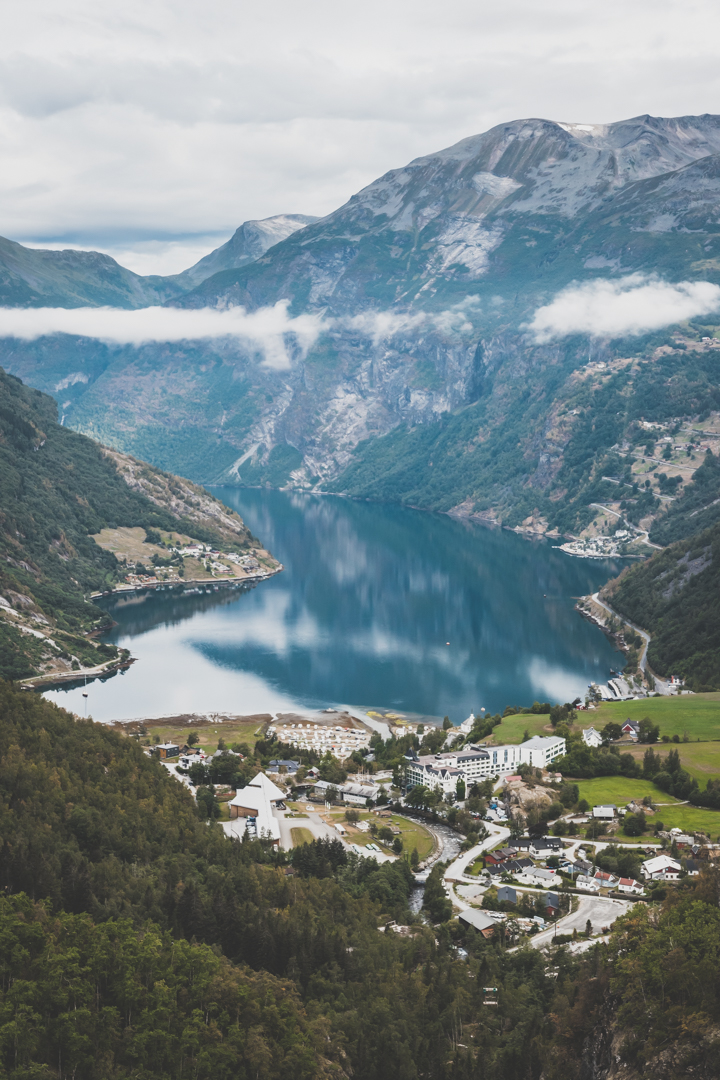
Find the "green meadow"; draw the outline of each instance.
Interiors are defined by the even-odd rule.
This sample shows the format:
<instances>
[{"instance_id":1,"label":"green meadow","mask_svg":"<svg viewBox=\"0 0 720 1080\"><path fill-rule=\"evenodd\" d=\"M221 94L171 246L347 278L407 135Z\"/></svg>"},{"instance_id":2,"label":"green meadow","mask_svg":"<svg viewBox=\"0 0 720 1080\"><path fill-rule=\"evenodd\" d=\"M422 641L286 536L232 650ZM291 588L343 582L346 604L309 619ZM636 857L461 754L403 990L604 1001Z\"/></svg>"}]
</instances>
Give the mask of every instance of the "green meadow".
<instances>
[{"instance_id":1,"label":"green meadow","mask_svg":"<svg viewBox=\"0 0 720 1080\"><path fill-rule=\"evenodd\" d=\"M650 781L620 777L606 777L578 781L579 797L587 800L590 805L611 804L622 807L632 800L639 800L649 795L656 807L656 814L649 819L651 830L648 835L652 837L652 824L654 820L661 820L667 829L676 827L688 832L703 831L715 839L720 833L720 812L704 808L694 807L682 802L663 792ZM637 840L624 840L621 832L617 838L622 842L642 842L641 838Z\"/></svg>"},{"instance_id":2,"label":"green meadow","mask_svg":"<svg viewBox=\"0 0 720 1080\"><path fill-rule=\"evenodd\" d=\"M593 726L600 729L610 721L621 723L628 719L640 721L646 716L659 725L661 735L678 735L681 740L686 733L690 741L705 741L720 740L720 692L713 693L649 698L636 701L605 703L592 712L579 714L577 723L584 727Z\"/></svg>"}]
</instances>

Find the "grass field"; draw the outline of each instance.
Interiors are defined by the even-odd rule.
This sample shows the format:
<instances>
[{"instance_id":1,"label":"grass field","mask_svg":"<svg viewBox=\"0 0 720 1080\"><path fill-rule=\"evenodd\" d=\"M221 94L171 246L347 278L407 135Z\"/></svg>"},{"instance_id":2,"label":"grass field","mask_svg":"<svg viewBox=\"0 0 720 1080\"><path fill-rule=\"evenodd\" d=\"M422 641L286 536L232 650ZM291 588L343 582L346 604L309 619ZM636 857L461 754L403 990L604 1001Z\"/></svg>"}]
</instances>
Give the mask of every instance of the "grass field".
<instances>
[{"instance_id":1,"label":"grass field","mask_svg":"<svg viewBox=\"0 0 720 1080\"><path fill-rule=\"evenodd\" d=\"M162 723L154 724L150 720L145 725L152 743L156 734L162 743L175 742L181 746L185 744L190 733L193 732L199 736L198 746L207 753L214 753L218 748L218 742L221 737L227 746L237 742L245 742L251 750L262 734L263 720L259 717L250 719L238 718L238 720L228 719L221 722L197 723Z\"/></svg>"},{"instance_id":2,"label":"grass field","mask_svg":"<svg viewBox=\"0 0 720 1080\"><path fill-rule=\"evenodd\" d=\"M530 736L538 735L545 736L553 733L548 714L519 714L505 717L499 726L494 729L493 736L486 741L498 744L517 744L522 742L525 731L529 732Z\"/></svg>"},{"instance_id":3,"label":"grass field","mask_svg":"<svg viewBox=\"0 0 720 1080\"><path fill-rule=\"evenodd\" d=\"M661 820L667 829L676 827L688 831L703 831L715 838L720 832L720 812L691 806L682 803L663 792L649 781L616 777L608 777L578 781L579 795L592 805L611 804L622 807L633 799L641 799L647 795L651 796L657 807L655 818ZM625 838L620 833L618 839L622 842L635 842Z\"/></svg>"},{"instance_id":4,"label":"grass field","mask_svg":"<svg viewBox=\"0 0 720 1080\"><path fill-rule=\"evenodd\" d=\"M384 819L378 818L369 812L360 812L360 820L374 820L380 828L384 824L391 824L400 828L404 851L410 853L416 847L421 861L433 851L434 841L433 836L422 824L397 815ZM326 816L327 820L332 824L337 821L341 822L347 830L346 840L351 843L357 843L365 846L367 842L376 842L371 835L354 829L352 825L345 821L344 811L333 811Z\"/></svg>"},{"instance_id":5,"label":"grass field","mask_svg":"<svg viewBox=\"0 0 720 1080\"><path fill-rule=\"evenodd\" d=\"M313 833L308 829L300 827L293 827L291 830L291 836L293 847L297 847L307 843L311 843L315 840Z\"/></svg>"},{"instance_id":6,"label":"grass field","mask_svg":"<svg viewBox=\"0 0 720 1080\"><path fill-rule=\"evenodd\" d=\"M665 803L674 803L679 802L675 798L662 792L650 780L634 779L616 776L577 781L580 799L586 799L592 805L607 804L624 805L633 799L637 800L649 795L655 801Z\"/></svg>"},{"instance_id":7,"label":"grass field","mask_svg":"<svg viewBox=\"0 0 720 1080\"><path fill-rule=\"evenodd\" d=\"M701 790L705 788L707 780L720 775L720 741L715 742L692 742L666 745L661 743L653 746L655 753L665 758L672 748L678 751L683 768L694 778L698 780ZM623 752L629 752L632 756L641 761L647 747L643 745L636 745L623 750Z\"/></svg>"},{"instance_id":8,"label":"grass field","mask_svg":"<svg viewBox=\"0 0 720 1080\"><path fill-rule=\"evenodd\" d=\"M627 719L640 720L647 716L660 727L660 735L678 735L681 739L686 732L691 741L720 740L720 692L702 694L651 698L635 701L602 704L599 708L591 712L578 714L577 725L583 728L591 725L600 729L610 721L622 723Z\"/></svg>"}]
</instances>

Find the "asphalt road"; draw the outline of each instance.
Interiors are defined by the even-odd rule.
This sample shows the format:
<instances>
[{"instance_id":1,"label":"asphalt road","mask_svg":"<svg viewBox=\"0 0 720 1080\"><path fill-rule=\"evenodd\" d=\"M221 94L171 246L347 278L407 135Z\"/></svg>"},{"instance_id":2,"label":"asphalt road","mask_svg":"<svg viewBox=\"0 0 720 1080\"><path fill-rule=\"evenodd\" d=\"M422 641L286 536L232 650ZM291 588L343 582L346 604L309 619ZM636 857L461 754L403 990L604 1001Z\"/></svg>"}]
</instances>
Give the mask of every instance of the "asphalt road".
<instances>
[{"instance_id":1,"label":"asphalt road","mask_svg":"<svg viewBox=\"0 0 720 1080\"><path fill-rule=\"evenodd\" d=\"M620 916L626 914L635 902L593 896L581 897L577 911L559 919L553 927L536 935L529 940L533 948L541 948L551 942L556 933L563 934L572 933L576 928L579 933L584 933L588 918L595 934L604 927L608 927Z\"/></svg>"}]
</instances>

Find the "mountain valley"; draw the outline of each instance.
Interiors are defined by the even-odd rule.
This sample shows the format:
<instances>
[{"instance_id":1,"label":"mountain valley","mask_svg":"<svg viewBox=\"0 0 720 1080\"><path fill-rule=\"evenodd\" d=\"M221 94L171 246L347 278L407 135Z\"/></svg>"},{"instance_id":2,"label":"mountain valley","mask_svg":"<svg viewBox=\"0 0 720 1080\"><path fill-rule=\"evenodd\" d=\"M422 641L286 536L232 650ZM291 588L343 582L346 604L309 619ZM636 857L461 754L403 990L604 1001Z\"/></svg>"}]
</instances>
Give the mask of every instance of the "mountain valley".
<instances>
[{"instance_id":1,"label":"mountain valley","mask_svg":"<svg viewBox=\"0 0 720 1080\"><path fill-rule=\"evenodd\" d=\"M604 457L632 436L638 421L675 422L719 406L713 360L702 338L714 338L719 319L692 319L681 327L633 336L592 339L580 332L541 342L529 329L535 312L574 282L622 282L634 274L654 274L670 281L720 281L717 210L720 187L720 117L706 116L668 120L644 116L604 127L533 120L511 122L386 174L325 219L314 221L297 215L242 225L233 240L180 276L139 279L118 267L104 292L68 284L60 271L71 255L85 267L87 253L17 252L5 255L6 274L26 256L57 266L57 279L23 300L19 286L5 293L7 303L120 304L164 303L187 309L242 307L251 313L281 307L316 318L315 340L307 347L286 333L286 358L280 367L238 339L121 345L58 334L31 341L3 339L0 358L6 369L56 396L66 425L195 480L333 490L441 510L477 514L517 527L530 516L565 534L581 531L588 488L614 470ZM600 429L575 402L578 393L606 382L611 373L622 400L624 418ZM581 445L589 451L578 476Z\"/></svg>"}]
</instances>

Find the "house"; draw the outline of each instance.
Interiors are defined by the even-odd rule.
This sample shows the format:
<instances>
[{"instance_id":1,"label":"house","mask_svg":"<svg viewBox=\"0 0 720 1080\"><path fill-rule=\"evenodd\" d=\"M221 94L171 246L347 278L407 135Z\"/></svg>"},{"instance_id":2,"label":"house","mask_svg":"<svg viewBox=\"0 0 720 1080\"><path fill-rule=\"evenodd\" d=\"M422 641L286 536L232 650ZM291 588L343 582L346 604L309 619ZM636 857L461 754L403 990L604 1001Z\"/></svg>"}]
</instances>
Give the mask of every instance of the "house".
<instances>
[{"instance_id":1,"label":"house","mask_svg":"<svg viewBox=\"0 0 720 1080\"><path fill-rule=\"evenodd\" d=\"M518 852L524 852L528 853L532 849L533 841L528 838L519 838L514 841L514 846Z\"/></svg>"},{"instance_id":2,"label":"house","mask_svg":"<svg viewBox=\"0 0 720 1080\"><path fill-rule=\"evenodd\" d=\"M562 840L557 837L550 837L544 836L532 839L532 845L531 850L536 858L546 858L550 856L558 854L563 849Z\"/></svg>"},{"instance_id":3,"label":"house","mask_svg":"<svg viewBox=\"0 0 720 1080\"><path fill-rule=\"evenodd\" d=\"M679 849L692 848L694 844L694 837L689 835L678 832L677 833L673 830L670 830L671 835L673 840Z\"/></svg>"},{"instance_id":4,"label":"house","mask_svg":"<svg viewBox=\"0 0 720 1080\"><path fill-rule=\"evenodd\" d=\"M545 897L545 907L546 913L549 918L555 918L560 912L558 895L553 892L548 892Z\"/></svg>"},{"instance_id":5,"label":"house","mask_svg":"<svg viewBox=\"0 0 720 1080\"><path fill-rule=\"evenodd\" d=\"M640 895L644 894L644 888L641 883L634 879L624 878L620 878L617 888L621 892Z\"/></svg>"},{"instance_id":6,"label":"house","mask_svg":"<svg viewBox=\"0 0 720 1080\"><path fill-rule=\"evenodd\" d=\"M295 775L300 767L300 761L274 759L270 761L267 771L272 774L276 774L284 772L288 775Z\"/></svg>"},{"instance_id":7,"label":"house","mask_svg":"<svg viewBox=\"0 0 720 1080\"><path fill-rule=\"evenodd\" d=\"M486 855L486 864L497 865L514 857L517 853L516 848L503 848L490 852Z\"/></svg>"},{"instance_id":8,"label":"house","mask_svg":"<svg viewBox=\"0 0 720 1080\"><path fill-rule=\"evenodd\" d=\"M525 868L521 875L523 883L532 884L548 887L550 885L557 885L558 877L556 873L550 870L532 867Z\"/></svg>"},{"instance_id":9,"label":"house","mask_svg":"<svg viewBox=\"0 0 720 1080\"><path fill-rule=\"evenodd\" d=\"M272 812L277 802L283 800L284 794L270 779L261 772L245 787L236 791L235 797L228 803L231 820L240 817L254 819L258 838L271 840L273 844L279 844L280 838L279 824Z\"/></svg>"},{"instance_id":10,"label":"house","mask_svg":"<svg viewBox=\"0 0 720 1080\"><path fill-rule=\"evenodd\" d=\"M509 873L507 867L500 865L492 865L487 867L486 868L485 872L490 878L491 882L495 880L499 881L503 876Z\"/></svg>"},{"instance_id":11,"label":"house","mask_svg":"<svg viewBox=\"0 0 720 1080\"><path fill-rule=\"evenodd\" d=\"M573 877L576 875L588 875L592 869L592 864L581 859L574 862L568 859L564 859L560 861L560 866L563 871Z\"/></svg>"},{"instance_id":12,"label":"house","mask_svg":"<svg viewBox=\"0 0 720 1080\"><path fill-rule=\"evenodd\" d=\"M639 722L632 720L628 719L622 727L621 730L622 734L630 737L636 741L639 736L640 726Z\"/></svg>"},{"instance_id":13,"label":"house","mask_svg":"<svg viewBox=\"0 0 720 1080\"><path fill-rule=\"evenodd\" d=\"M600 884L593 878L583 874L579 874L575 881L575 884L578 889L588 892L597 893L600 889Z\"/></svg>"},{"instance_id":14,"label":"house","mask_svg":"<svg viewBox=\"0 0 720 1080\"><path fill-rule=\"evenodd\" d=\"M485 938L489 938L493 935L495 927L495 921L488 915L476 909L470 909L461 912L458 918L461 923L476 930Z\"/></svg>"},{"instance_id":15,"label":"house","mask_svg":"<svg viewBox=\"0 0 720 1080\"><path fill-rule=\"evenodd\" d=\"M693 859L687 859L685 862L685 867L686 871L689 876L698 876L700 872L700 867L698 863Z\"/></svg>"},{"instance_id":16,"label":"house","mask_svg":"<svg viewBox=\"0 0 720 1080\"><path fill-rule=\"evenodd\" d=\"M600 805L592 807L592 818L604 820L613 820L616 813L616 807L613 805Z\"/></svg>"},{"instance_id":17,"label":"house","mask_svg":"<svg viewBox=\"0 0 720 1080\"><path fill-rule=\"evenodd\" d=\"M497 899L500 901L515 904L517 903L517 893L515 889L510 886L503 886L497 889Z\"/></svg>"},{"instance_id":18,"label":"house","mask_svg":"<svg viewBox=\"0 0 720 1080\"><path fill-rule=\"evenodd\" d=\"M596 880L601 888L614 889L618 884L619 879L610 873L599 870L594 875L594 880Z\"/></svg>"},{"instance_id":19,"label":"house","mask_svg":"<svg viewBox=\"0 0 720 1080\"><path fill-rule=\"evenodd\" d=\"M180 748L178 744L170 743L163 744L157 744L154 748L155 754L161 759L167 759L179 756Z\"/></svg>"},{"instance_id":20,"label":"house","mask_svg":"<svg viewBox=\"0 0 720 1080\"><path fill-rule=\"evenodd\" d=\"M642 867L642 872L644 877L649 880L661 880L674 881L678 880L681 870L680 863L666 855L659 855L646 861Z\"/></svg>"},{"instance_id":21,"label":"house","mask_svg":"<svg viewBox=\"0 0 720 1080\"><path fill-rule=\"evenodd\" d=\"M514 876L518 874L521 874L527 870L534 867L534 863L531 859L525 858L526 859L512 860L508 860L501 865L504 872Z\"/></svg>"},{"instance_id":22,"label":"house","mask_svg":"<svg viewBox=\"0 0 720 1080\"><path fill-rule=\"evenodd\" d=\"M369 800L375 802L382 789L379 785L371 784L364 784L348 783L338 788L343 802L364 807Z\"/></svg>"},{"instance_id":23,"label":"house","mask_svg":"<svg viewBox=\"0 0 720 1080\"><path fill-rule=\"evenodd\" d=\"M586 745L592 748L596 748L602 745L603 739L602 735L592 726L582 731L582 736L583 740Z\"/></svg>"}]
</instances>

